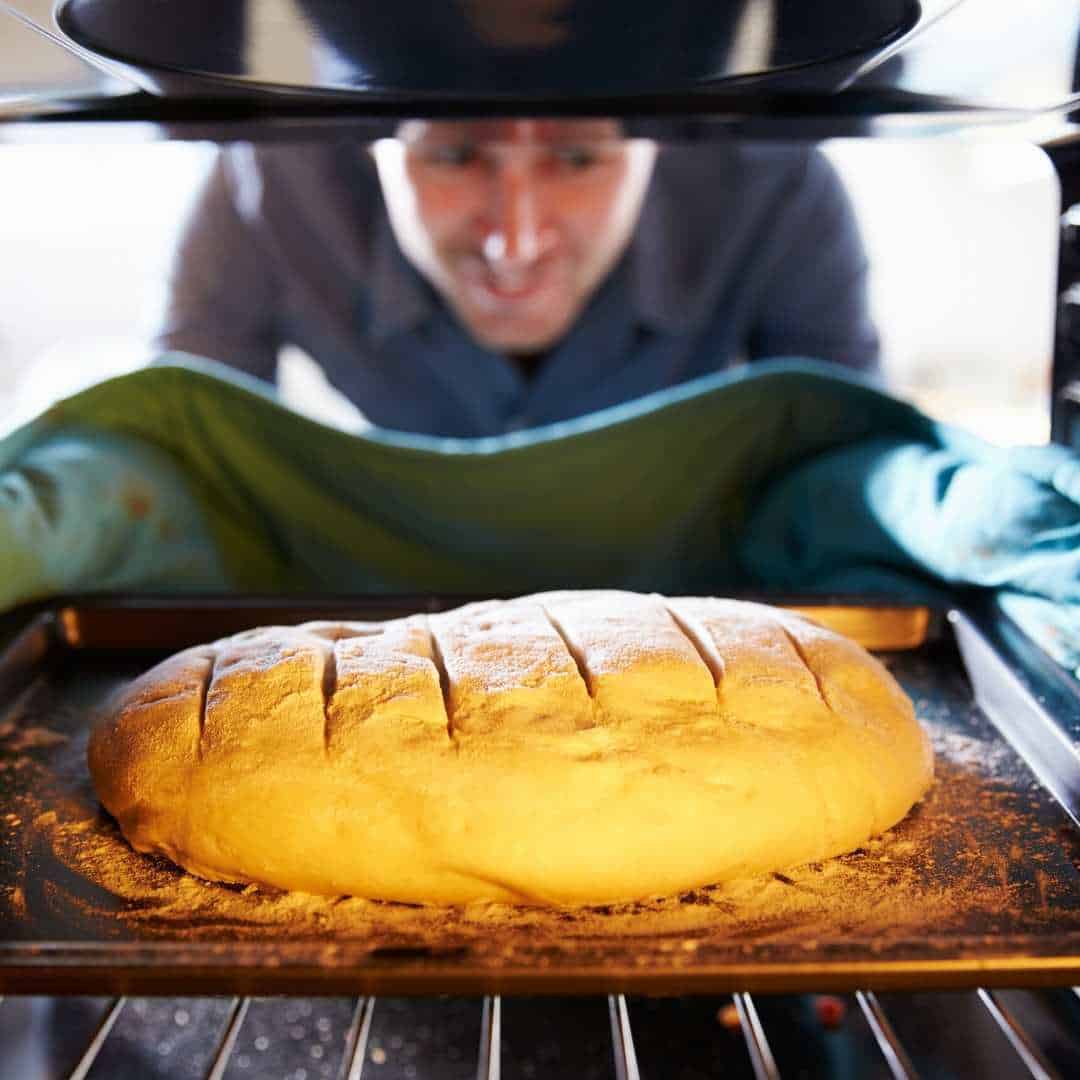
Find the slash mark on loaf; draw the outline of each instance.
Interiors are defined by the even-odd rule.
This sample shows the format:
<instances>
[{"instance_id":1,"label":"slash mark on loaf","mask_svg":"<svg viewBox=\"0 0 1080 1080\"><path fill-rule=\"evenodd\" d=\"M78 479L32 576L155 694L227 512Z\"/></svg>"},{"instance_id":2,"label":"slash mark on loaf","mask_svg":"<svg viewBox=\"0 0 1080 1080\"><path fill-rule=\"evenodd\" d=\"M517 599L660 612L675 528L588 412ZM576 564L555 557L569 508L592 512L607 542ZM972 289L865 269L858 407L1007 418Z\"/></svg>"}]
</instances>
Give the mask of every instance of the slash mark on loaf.
<instances>
[{"instance_id":1,"label":"slash mark on loaf","mask_svg":"<svg viewBox=\"0 0 1080 1080\"><path fill-rule=\"evenodd\" d=\"M546 606L542 606L541 610L554 631L561 639L576 667L579 677L584 685L592 710L594 724L597 705L583 654L559 621Z\"/></svg>"},{"instance_id":2,"label":"slash mark on loaf","mask_svg":"<svg viewBox=\"0 0 1080 1080\"><path fill-rule=\"evenodd\" d=\"M323 747L325 753L329 753L330 741L331 719L330 712L337 681L337 641L331 640L324 653L324 662L321 686L323 710Z\"/></svg>"},{"instance_id":3,"label":"slash mark on loaf","mask_svg":"<svg viewBox=\"0 0 1080 1080\"><path fill-rule=\"evenodd\" d=\"M447 734L452 740L454 735L454 727L449 674L445 662L437 637L431 628L429 621L425 619L431 651L431 657L438 674L443 700Z\"/></svg>"},{"instance_id":4,"label":"slash mark on loaf","mask_svg":"<svg viewBox=\"0 0 1080 1080\"><path fill-rule=\"evenodd\" d=\"M710 672L715 686L718 709L720 702L720 698L725 671L724 661L707 631L698 621L688 614L681 613L665 602L665 609L679 630L693 647L706 667Z\"/></svg>"},{"instance_id":5,"label":"slash mark on loaf","mask_svg":"<svg viewBox=\"0 0 1080 1080\"><path fill-rule=\"evenodd\" d=\"M200 697L198 715L199 733L197 747L197 757L201 761L204 751L204 739L206 726L209 690L215 677L218 653L214 651L207 657L209 664L200 689Z\"/></svg>"},{"instance_id":6,"label":"slash mark on loaf","mask_svg":"<svg viewBox=\"0 0 1080 1080\"><path fill-rule=\"evenodd\" d=\"M834 711L828 698L824 682L819 674L811 665L800 642L787 628L781 624L780 629L811 676L817 689L818 695L828 710Z\"/></svg>"}]
</instances>

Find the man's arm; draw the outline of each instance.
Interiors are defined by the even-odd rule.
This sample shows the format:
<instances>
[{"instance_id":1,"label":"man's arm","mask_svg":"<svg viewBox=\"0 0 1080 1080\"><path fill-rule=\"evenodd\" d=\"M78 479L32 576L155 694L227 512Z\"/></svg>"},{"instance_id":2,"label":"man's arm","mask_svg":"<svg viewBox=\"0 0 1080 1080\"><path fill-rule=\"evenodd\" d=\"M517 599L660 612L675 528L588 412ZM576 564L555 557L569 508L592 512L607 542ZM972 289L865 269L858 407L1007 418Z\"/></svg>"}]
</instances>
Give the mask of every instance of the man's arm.
<instances>
[{"instance_id":1,"label":"man's arm","mask_svg":"<svg viewBox=\"0 0 1080 1080\"><path fill-rule=\"evenodd\" d=\"M274 324L276 286L267 259L263 257L250 214L250 203L258 184L250 148L236 147L220 152L186 223L173 258L164 315L153 342L159 350L179 350L208 357L268 380L274 380L278 342Z\"/></svg>"},{"instance_id":2,"label":"man's arm","mask_svg":"<svg viewBox=\"0 0 1080 1080\"><path fill-rule=\"evenodd\" d=\"M868 292L869 267L850 200L836 172L824 156L815 151L807 155L802 176L776 211L772 235L772 257L758 311L748 345L751 359L790 356L819 358L864 371L877 370L880 342L870 314Z\"/></svg>"}]
</instances>

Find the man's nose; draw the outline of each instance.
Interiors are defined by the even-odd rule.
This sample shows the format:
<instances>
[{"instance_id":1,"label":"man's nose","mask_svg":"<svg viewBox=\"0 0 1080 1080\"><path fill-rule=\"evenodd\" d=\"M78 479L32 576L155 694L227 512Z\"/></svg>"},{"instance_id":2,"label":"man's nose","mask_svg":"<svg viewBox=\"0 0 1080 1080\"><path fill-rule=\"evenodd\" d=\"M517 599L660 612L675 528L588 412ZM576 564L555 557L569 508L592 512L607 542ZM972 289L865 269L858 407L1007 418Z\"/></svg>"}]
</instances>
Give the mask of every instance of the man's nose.
<instances>
[{"instance_id":1,"label":"man's nose","mask_svg":"<svg viewBox=\"0 0 1080 1080\"><path fill-rule=\"evenodd\" d=\"M529 166L515 164L498 166L495 173L489 213L483 239L483 252L486 259L495 263L530 263L542 256L550 247L553 241L552 229L544 219L545 208L537 179Z\"/></svg>"}]
</instances>

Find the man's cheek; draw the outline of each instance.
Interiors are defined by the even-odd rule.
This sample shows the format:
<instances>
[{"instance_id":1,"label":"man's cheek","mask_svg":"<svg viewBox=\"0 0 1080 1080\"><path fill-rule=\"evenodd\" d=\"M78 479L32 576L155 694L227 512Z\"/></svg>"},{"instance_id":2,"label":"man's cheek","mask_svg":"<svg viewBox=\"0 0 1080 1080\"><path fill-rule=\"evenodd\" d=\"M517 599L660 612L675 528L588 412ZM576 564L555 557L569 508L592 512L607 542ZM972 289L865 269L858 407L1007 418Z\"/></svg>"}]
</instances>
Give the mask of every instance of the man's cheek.
<instances>
[{"instance_id":1,"label":"man's cheek","mask_svg":"<svg viewBox=\"0 0 1080 1080\"><path fill-rule=\"evenodd\" d=\"M458 185L446 183L435 185L425 185L416 190L416 207L422 224L433 237L444 238L448 235L466 228L470 220L476 217L483 204L473 194Z\"/></svg>"}]
</instances>

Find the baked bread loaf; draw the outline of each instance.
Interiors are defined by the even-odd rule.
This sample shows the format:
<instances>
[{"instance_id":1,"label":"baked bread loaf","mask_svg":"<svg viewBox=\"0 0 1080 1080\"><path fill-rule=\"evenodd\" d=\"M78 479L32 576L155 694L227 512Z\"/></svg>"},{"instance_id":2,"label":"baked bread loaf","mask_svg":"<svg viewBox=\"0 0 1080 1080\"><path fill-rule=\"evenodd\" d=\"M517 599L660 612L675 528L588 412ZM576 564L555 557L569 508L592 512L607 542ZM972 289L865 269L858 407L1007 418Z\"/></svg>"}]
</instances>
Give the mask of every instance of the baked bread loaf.
<instances>
[{"instance_id":1,"label":"baked bread loaf","mask_svg":"<svg viewBox=\"0 0 1080 1080\"><path fill-rule=\"evenodd\" d=\"M849 851L901 819L932 781L932 752L907 697L882 665L857 645L796 615L750 602L599 591L548 593L380 623L321 623L257 629L176 654L123 689L91 734L88 764L100 798L136 850L161 853L204 879L255 882L319 894L444 903L484 900L571 904L635 899L792 866Z\"/></svg>"}]
</instances>

